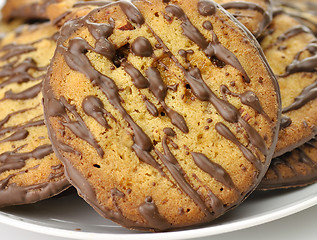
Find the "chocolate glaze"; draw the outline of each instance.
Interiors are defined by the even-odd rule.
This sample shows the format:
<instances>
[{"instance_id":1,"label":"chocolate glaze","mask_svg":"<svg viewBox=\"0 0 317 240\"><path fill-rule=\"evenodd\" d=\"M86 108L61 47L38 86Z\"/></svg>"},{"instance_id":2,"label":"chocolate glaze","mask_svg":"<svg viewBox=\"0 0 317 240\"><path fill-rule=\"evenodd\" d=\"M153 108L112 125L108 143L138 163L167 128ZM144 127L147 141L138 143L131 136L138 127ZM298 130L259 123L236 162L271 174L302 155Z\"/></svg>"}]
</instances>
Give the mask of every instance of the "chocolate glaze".
<instances>
[{"instance_id":1,"label":"chocolate glaze","mask_svg":"<svg viewBox=\"0 0 317 240\"><path fill-rule=\"evenodd\" d=\"M300 95L296 97L294 102L290 105L284 108L283 108L282 112L285 113L295 110L300 108L309 102L317 98L317 80L316 78L315 82L308 86L304 88Z\"/></svg>"},{"instance_id":2,"label":"chocolate glaze","mask_svg":"<svg viewBox=\"0 0 317 240\"><path fill-rule=\"evenodd\" d=\"M259 24L257 31L253 34L257 37L262 33L267 26L271 23L272 19L272 10L270 6L268 6L267 10L266 10L259 5L255 3L249 2L231 1L233 2L229 2L221 4L221 6L227 10L230 9L234 8L235 9L247 9L256 11L262 14L263 15L263 19L262 20ZM269 2L268 5L270 4Z\"/></svg>"},{"instance_id":3,"label":"chocolate glaze","mask_svg":"<svg viewBox=\"0 0 317 240\"><path fill-rule=\"evenodd\" d=\"M168 137L164 136L162 140L162 144L164 152L164 154L159 151L155 149L156 154L157 154L163 163L169 171L178 184L185 193L199 206L201 210L205 215L207 219L211 219L212 215L204 201L201 198L198 192L196 192L186 180L185 178L185 174L183 170L179 164L177 160L170 150L168 146L167 141Z\"/></svg>"},{"instance_id":4,"label":"chocolate glaze","mask_svg":"<svg viewBox=\"0 0 317 240\"><path fill-rule=\"evenodd\" d=\"M15 184L8 184L10 179L14 176L10 175L7 178L0 181L0 207L3 207L11 205L18 205L28 203L33 203L47 198L53 196L62 191L66 189L69 184L65 177L57 181L51 181L46 183L31 185L26 187L22 187ZM52 180L59 176L57 175L51 179Z\"/></svg>"},{"instance_id":5,"label":"chocolate glaze","mask_svg":"<svg viewBox=\"0 0 317 240\"><path fill-rule=\"evenodd\" d=\"M220 43L216 35L211 28L207 28L212 34L212 41L207 41L200 31L191 23L187 16L184 12L179 6L173 5L168 5L165 9L167 13L169 13L181 20L182 22L181 26L183 30L183 34L199 46L203 51L208 58L211 59L214 57L225 63L230 65L240 71L243 77L244 81L251 82L245 71L241 65L239 61L233 53L232 53L222 45Z\"/></svg>"},{"instance_id":6,"label":"chocolate glaze","mask_svg":"<svg viewBox=\"0 0 317 240\"><path fill-rule=\"evenodd\" d=\"M287 128L287 127L291 125L292 121L288 116L282 115L281 119L280 128L281 129Z\"/></svg>"},{"instance_id":7,"label":"chocolate glaze","mask_svg":"<svg viewBox=\"0 0 317 240\"><path fill-rule=\"evenodd\" d=\"M164 83L159 71L155 68L151 67L146 70L146 74L150 84L149 88L153 94L155 96L162 106L167 114L167 115L171 120L172 124L179 128L182 132L187 133L189 132L185 119L180 114L168 107L164 101L167 93L167 87Z\"/></svg>"},{"instance_id":8,"label":"chocolate glaze","mask_svg":"<svg viewBox=\"0 0 317 240\"><path fill-rule=\"evenodd\" d=\"M41 159L48 155L53 153L53 150L51 145L43 145L36 148L30 152L19 153L11 152L5 152L1 154L0 155L0 162L1 164L0 169L0 173L2 173L9 170L19 169L25 166L25 161L31 158L40 159Z\"/></svg>"},{"instance_id":9,"label":"chocolate glaze","mask_svg":"<svg viewBox=\"0 0 317 240\"><path fill-rule=\"evenodd\" d=\"M284 41L285 41L291 38L292 37L293 37L302 33L311 33L310 29L305 26L301 25L297 26L296 26L288 30L277 38L277 42Z\"/></svg>"},{"instance_id":10,"label":"chocolate glaze","mask_svg":"<svg viewBox=\"0 0 317 240\"><path fill-rule=\"evenodd\" d=\"M146 197L145 201L139 207L139 213L145 218L148 223L148 225L155 229L165 230L171 228L171 224L163 217L160 215L157 207L151 197Z\"/></svg>"},{"instance_id":11,"label":"chocolate glaze","mask_svg":"<svg viewBox=\"0 0 317 240\"><path fill-rule=\"evenodd\" d=\"M85 113L90 116L94 118L99 124L106 128L110 128L110 127L105 117L105 115L110 115L110 113L104 109L104 105L99 98L98 98L94 96L89 96L85 98L82 103L82 107Z\"/></svg>"},{"instance_id":12,"label":"chocolate glaze","mask_svg":"<svg viewBox=\"0 0 317 240\"><path fill-rule=\"evenodd\" d=\"M26 139L29 134L30 133L26 130L24 129L20 129L8 137L1 140L0 143L2 143L12 141L16 141Z\"/></svg>"},{"instance_id":13,"label":"chocolate glaze","mask_svg":"<svg viewBox=\"0 0 317 240\"><path fill-rule=\"evenodd\" d=\"M230 176L222 166L218 164L213 162L204 155L205 154L195 152L191 152L193 159L197 166L210 175L211 177L220 182L229 188L233 189L237 189L236 188Z\"/></svg>"},{"instance_id":14,"label":"chocolate glaze","mask_svg":"<svg viewBox=\"0 0 317 240\"><path fill-rule=\"evenodd\" d=\"M40 82L40 83L33 86L21 92L17 93L12 92L12 90L7 90L9 91L5 92L4 98L0 99L0 101L11 99L9 100L22 100L31 99L35 97L41 92L42 86L42 82Z\"/></svg>"},{"instance_id":15,"label":"chocolate glaze","mask_svg":"<svg viewBox=\"0 0 317 240\"><path fill-rule=\"evenodd\" d=\"M255 93L252 91L245 91L245 92L240 94L234 93L231 91L230 91L228 87L224 85L222 85L220 86L220 90L222 93L224 98L225 98L225 94L229 94L236 97L239 97L242 103L254 109L257 113L261 114L265 117L270 121L271 121L269 117L265 112L263 109L259 100Z\"/></svg>"},{"instance_id":16,"label":"chocolate glaze","mask_svg":"<svg viewBox=\"0 0 317 240\"><path fill-rule=\"evenodd\" d=\"M314 138L308 142L307 142L298 148L277 158L273 158L270 168L276 174L277 178L275 179L264 178L257 189L262 190L271 190L275 189L295 187L304 186L312 183L317 181L316 173L317 171L317 161L316 156L312 155L314 152L310 153L309 157L307 153L313 149L317 149L316 139ZM291 169L292 175L284 178L278 167L280 165L284 165ZM303 163L302 168L306 168L306 174L298 172L295 167L294 167L296 163Z\"/></svg>"},{"instance_id":17,"label":"chocolate glaze","mask_svg":"<svg viewBox=\"0 0 317 240\"><path fill-rule=\"evenodd\" d=\"M212 15L216 13L216 6L212 1L204 0L200 0L198 3L198 12L203 16L208 16Z\"/></svg>"},{"instance_id":18,"label":"chocolate glaze","mask_svg":"<svg viewBox=\"0 0 317 240\"><path fill-rule=\"evenodd\" d=\"M148 57L152 56L153 52L153 49L151 44L149 41L149 40L144 37L137 37L133 43L132 42L131 49L132 51L135 55L143 57Z\"/></svg>"},{"instance_id":19,"label":"chocolate glaze","mask_svg":"<svg viewBox=\"0 0 317 240\"><path fill-rule=\"evenodd\" d=\"M234 135L228 127L222 123L218 122L220 123L216 123L215 127L217 132L224 137L232 142L236 145L238 146L238 147L249 162L250 161L259 171L262 169L262 165L260 160L247 148L242 144L239 141Z\"/></svg>"},{"instance_id":20,"label":"chocolate glaze","mask_svg":"<svg viewBox=\"0 0 317 240\"><path fill-rule=\"evenodd\" d=\"M286 77L294 73L303 72L314 72L316 71L317 61L317 45L316 40L314 40L307 45L305 49L299 52L294 58L293 62L286 67L285 71L286 72L278 77ZM312 56L302 59L304 60L299 60L299 59L301 55L305 50L309 51L309 52Z\"/></svg>"}]
</instances>

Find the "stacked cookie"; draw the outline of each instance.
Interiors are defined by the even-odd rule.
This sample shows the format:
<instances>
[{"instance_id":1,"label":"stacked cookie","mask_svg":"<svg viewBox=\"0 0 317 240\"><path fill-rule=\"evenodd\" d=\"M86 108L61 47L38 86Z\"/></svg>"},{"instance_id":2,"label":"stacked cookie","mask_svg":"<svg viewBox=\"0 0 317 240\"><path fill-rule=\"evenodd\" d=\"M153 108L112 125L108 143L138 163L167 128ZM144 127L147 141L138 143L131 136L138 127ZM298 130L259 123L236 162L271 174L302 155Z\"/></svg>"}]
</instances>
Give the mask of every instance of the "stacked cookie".
<instances>
[{"instance_id":1,"label":"stacked cookie","mask_svg":"<svg viewBox=\"0 0 317 240\"><path fill-rule=\"evenodd\" d=\"M30 203L52 196L72 185L77 189L79 195L101 215L128 228L151 231L164 231L207 223L239 205L259 184L262 189L278 188L293 185L304 185L315 180L315 143L312 139L316 133L316 98L315 39L309 28L302 26L294 27L293 18L282 10L274 11L271 2L263 0L245 1L176 0L124 1L77 1L73 0L41 1L22 1L19 5L9 0L3 10L4 20L35 21L48 21L37 25L21 26L1 39L0 61L1 73L0 87L3 104L1 132L0 179L1 183L0 202L2 206ZM283 173L280 163L292 168L294 177ZM296 161L307 165L307 171L301 171L294 167ZM12 189L22 192L18 200L11 198ZM292 150L292 153L274 159L268 171L272 158ZM294 42L303 33L307 41ZM31 12L18 13L21 6Z\"/></svg>"}]
</instances>

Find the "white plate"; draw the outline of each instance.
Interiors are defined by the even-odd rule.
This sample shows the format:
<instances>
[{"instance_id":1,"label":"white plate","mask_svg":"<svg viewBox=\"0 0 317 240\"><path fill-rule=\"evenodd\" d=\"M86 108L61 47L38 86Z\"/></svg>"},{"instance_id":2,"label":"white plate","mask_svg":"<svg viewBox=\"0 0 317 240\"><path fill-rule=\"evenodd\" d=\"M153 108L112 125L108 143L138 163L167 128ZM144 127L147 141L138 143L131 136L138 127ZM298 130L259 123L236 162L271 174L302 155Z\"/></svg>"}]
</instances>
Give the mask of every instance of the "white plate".
<instances>
[{"instance_id":1,"label":"white plate","mask_svg":"<svg viewBox=\"0 0 317 240\"><path fill-rule=\"evenodd\" d=\"M290 190L267 192L254 192L243 204L207 226L186 230L162 233L146 233L127 230L110 221L103 219L79 197L75 193L66 194L34 204L25 206L19 206L7 208L0 211L0 223L8 224L23 229L49 235L77 239L92 239L96 240L101 239L121 239L130 240L135 239L139 240L144 239L158 240L177 239L191 239L201 237L210 236L242 229L261 224L281 218L305 209L317 204L317 184L303 188L294 190Z\"/></svg>"},{"instance_id":2,"label":"white plate","mask_svg":"<svg viewBox=\"0 0 317 240\"><path fill-rule=\"evenodd\" d=\"M193 229L162 233L145 233L127 230L101 217L80 198L76 194L72 194L60 196L34 204L25 206L19 206L7 208L0 211L0 223L7 224L19 228L48 235L76 239L113 239L136 240L149 239L154 240L191 239L215 235L229 232L250 227L272 221L287 216L305 209L317 204L317 183L310 186L296 190L278 191L264 193L256 192L250 197L240 206L207 226ZM0 0L0 9L3 4L5 0Z\"/></svg>"}]
</instances>

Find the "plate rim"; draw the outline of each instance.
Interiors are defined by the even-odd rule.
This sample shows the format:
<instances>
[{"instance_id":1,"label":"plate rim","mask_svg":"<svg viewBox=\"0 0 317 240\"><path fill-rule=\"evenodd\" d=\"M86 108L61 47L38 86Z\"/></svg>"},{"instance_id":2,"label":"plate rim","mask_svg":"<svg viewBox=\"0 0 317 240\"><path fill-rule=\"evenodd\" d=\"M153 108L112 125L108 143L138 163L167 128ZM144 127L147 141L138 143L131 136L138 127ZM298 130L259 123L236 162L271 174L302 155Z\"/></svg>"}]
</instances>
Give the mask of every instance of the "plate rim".
<instances>
[{"instance_id":1,"label":"plate rim","mask_svg":"<svg viewBox=\"0 0 317 240\"><path fill-rule=\"evenodd\" d=\"M70 239L85 240L89 239L100 240L109 239L109 237L116 237L116 240L126 239L133 240L143 240L148 239L149 235L151 235L151 240L168 240L172 239L179 240L191 239L217 235L253 227L259 225L283 218L284 217L300 212L317 204L317 196L315 193L295 202L290 203L278 208L259 214L247 219L225 224L221 224L216 226L210 226L199 228L172 232L150 233L98 233L86 231L84 232L76 230L68 230L50 226L38 225L35 221L0 211L0 223L21 229L50 236L61 237Z\"/></svg>"}]
</instances>

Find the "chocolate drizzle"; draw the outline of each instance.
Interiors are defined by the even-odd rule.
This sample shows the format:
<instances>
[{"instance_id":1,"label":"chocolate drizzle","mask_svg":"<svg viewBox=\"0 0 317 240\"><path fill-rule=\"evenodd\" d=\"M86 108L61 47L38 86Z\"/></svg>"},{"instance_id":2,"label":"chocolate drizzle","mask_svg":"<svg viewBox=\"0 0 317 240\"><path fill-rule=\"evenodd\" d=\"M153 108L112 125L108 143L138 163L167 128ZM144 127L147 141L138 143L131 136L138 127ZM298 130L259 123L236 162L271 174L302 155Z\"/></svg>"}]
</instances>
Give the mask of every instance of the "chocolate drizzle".
<instances>
[{"instance_id":1,"label":"chocolate drizzle","mask_svg":"<svg viewBox=\"0 0 317 240\"><path fill-rule=\"evenodd\" d=\"M317 164L316 153L317 146L315 137L313 139L292 151L272 160L270 167L270 169L275 173L276 177L274 180L266 176L264 178L260 184L258 190L267 190L285 188L303 186L307 185L316 181ZM282 175L285 168L291 169L292 174ZM295 167L299 165L299 168Z\"/></svg>"},{"instance_id":2,"label":"chocolate drizzle","mask_svg":"<svg viewBox=\"0 0 317 240\"><path fill-rule=\"evenodd\" d=\"M231 189L236 189L236 188L230 176L222 166L218 164L213 162L209 159L203 154L202 153L192 152L191 154L197 166L210 175L211 177L220 182L226 186Z\"/></svg>"},{"instance_id":3,"label":"chocolate drizzle","mask_svg":"<svg viewBox=\"0 0 317 240\"><path fill-rule=\"evenodd\" d=\"M31 203L47 198L58 193L67 188L69 184L64 175L63 167L59 170L52 170L47 179L40 179L41 183L29 185L28 183L22 183L21 186L15 183L14 177L21 174L27 174L28 171L35 170L40 166L41 160L54 153L51 144L38 145L40 143L34 143L36 146L29 150L23 150L29 144L21 145L21 140L29 141L28 136L32 134L33 129L28 129L35 127L42 127L44 132L38 139L45 139L45 132L43 116L40 111L38 116L34 116L35 112L41 109L40 102L33 107L17 110L12 106L13 109L0 121L0 143L10 143L14 150L6 151L4 147L0 155L0 174L6 174L6 171L10 171L10 175L0 181L0 207L11 205ZM38 38L33 42L26 44L9 44L2 46L0 51L1 55L0 77L1 79L0 88L4 92L4 88L10 88L4 93L4 97L0 101L15 100L27 100L36 98L40 94L42 87L42 80L46 72L47 66L38 66L38 63L35 52L38 51L37 44L44 40L56 42L55 33L53 36L45 37L46 34L51 32L50 26L45 25L48 29L43 38ZM25 113L25 122L17 124L15 122L19 115ZM36 159L39 164L34 167L28 168L28 161ZM23 83L36 82L30 88L23 89ZM27 31L38 31L39 25L28 27ZM21 85L22 91L16 93L13 85ZM34 59L30 57L24 58L25 54L33 55L33 51L35 55ZM22 38L23 36L17 33L16 38ZM25 103L21 103L19 108L23 107ZM30 115L35 117L30 119ZM47 158L55 158L51 156ZM22 170L19 169L26 168Z\"/></svg>"},{"instance_id":4,"label":"chocolate drizzle","mask_svg":"<svg viewBox=\"0 0 317 240\"><path fill-rule=\"evenodd\" d=\"M252 108L258 113L263 115L267 120L271 121L269 117L265 112L263 109L259 100L255 93L252 91L247 91L243 93L239 94L231 92L228 87L224 85L221 85L220 88L221 93L222 91L223 97L224 98L226 98L225 94L229 94L236 97L239 97L242 103Z\"/></svg>"},{"instance_id":5,"label":"chocolate drizzle","mask_svg":"<svg viewBox=\"0 0 317 240\"><path fill-rule=\"evenodd\" d=\"M84 140L94 147L101 158L104 154L104 152L100 145L99 145L81 117L77 112L75 106L69 104L64 97L60 97L60 103L62 108L59 108L55 116L58 116L63 117L64 121L65 122L61 122L62 125L67 127L78 137ZM71 120L69 116L66 113L66 109L72 113L76 120L76 121ZM54 109L50 110L54 112ZM63 109L62 113L61 111Z\"/></svg>"},{"instance_id":6,"label":"chocolate drizzle","mask_svg":"<svg viewBox=\"0 0 317 240\"><path fill-rule=\"evenodd\" d=\"M317 61L317 45L316 40L314 40L307 45L305 49L299 52L294 58L293 62L286 67L286 70L284 74L278 76L281 77L286 77L292 74L300 72L314 72L316 71ZM302 59L304 60L299 60L300 57L302 53L307 50L311 55L312 56Z\"/></svg>"},{"instance_id":7,"label":"chocolate drizzle","mask_svg":"<svg viewBox=\"0 0 317 240\"><path fill-rule=\"evenodd\" d=\"M162 144L164 152L164 154L159 151L155 149L156 154L157 154L163 163L167 168L173 177L184 192L193 199L193 200L200 208L205 215L207 219L213 218L212 217L211 213L205 203L198 194L185 179L185 175L182 169L177 160L170 150L168 146L167 141L168 137L164 136L162 140Z\"/></svg>"},{"instance_id":8,"label":"chocolate drizzle","mask_svg":"<svg viewBox=\"0 0 317 240\"><path fill-rule=\"evenodd\" d=\"M152 56L153 52L153 49L151 44L149 41L149 40L144 37L137 37L133 43L132 42L131 49L132 51L135 55L143 57L148 57Z\"/></svg>"},{"instance_id":9,"label":"chocolate drizzle","mask_svg":"<svg viewBox=\"0 0 317 240\"><path fill-rule=\"evenodd\" d=\"M110 128L110 127L105 117L105 115L111 116L113 119L113 117L109 112L104 109L104 106L100 99L94 96L89 96L85 98L82 103L82 107L85 113L90 116L94 118L99 124L106 128Z\"/></svg>"},{"instance_id":10,"label":"chocolate drizzle","mask_svg":"<svg viewBox=\"0 0 317 240\"><path fill-rule=\"evenodd\" d=\"M85 54L87 51L87 49L95 50L84 40L80 38L73 38L69 43L68 49L60 45L59 50L64 54L66 62L71 69L81 72L86 75L93 85L94 86L98 86L101 90L106 96L111 105L112 105L121 113L123 117L129 124L133 130L134 134L133 139L134 143L132 147L139 159L144 162L153 166L163 174L160 168L160 166L149 152L152 150L153 146L150 139L139 126L135 123L131 117L126 111L121 104L121 100L119 95L117 86L112 79L102 74L93 68L89 60ZM103 151L99 145L96 145L96 149L99 149L99 155L103 157ZM95 23L91 28L94 26L99 26ZM60 111L59 109L55 109L56 112ZM89 22L85 22L85 24L90 24ZM71 21L67 23L71 24ZM53 107L52 109L53 113L54 111ZM66 113L64 116L67 117Z\"/></svg>"},{"instance_id":11,"label":"chocolate drizzle","mask_svg":"<svg viewBox=\"0 0 317 240\"><path fill-rule=\"evenodd\" d=\"M178 113L167 106L164 100L166 96L167 92L167 87L164 83L161 77L160 73L156 68L152 67L151 67L146 70L146 74L150 84L149 88L153 94L157 99L160 103L166 112L168 117L171 119L172 124L179 128L182 132L186 133L190 132L187 126L184 118Z\"/></svg>"},{"instance_id":12,"label":"chocolate drizzle","mask_svg":"<svg viewBox=\"0 0 317 240\"><path fill-rule=\"evenodd\" d=\"M177 18L182 21L181 26L183 30L183 34L200 47L208 58L211 60L214 57L223 62L230 65L240 71L245 82L251 82L247 74L234 54L232 53L222 45L220 43L216 35L213 31L211 27L207 28L207 30L211 31L212 35L212 42L208 41L202 34L190 21L187 16L182 9L178 6L170 4L165 8L166 12L171 14ZM209 26L212 26L210 22Z\"/></svg>"},{"instance_id":13,"label":"chocolate drizzle","mask_svg":"<svg viewBox=\"0 0 317 240\"><path fill-rule=\"evenodd\" d=\"M139 212L144 218L152 228L160 229L161 230L165 230L171 227L171 225L165 218L160 215L157 207L151 197L146 197L144 203L139 206Z\"/></svg>"},{"instance_id":14,"label":"chocolate drizzle","mask_svg":"<svg viewBox=\"0 0 317 240\"><path fill-rule=\"evenodd\" d=\"M262 165L260 160L247 148L242 144L239 141L234 135L228 127L222 123L218 122L215 126L217 132L224 137L232 142L236 145L238 146L238 147L241 151L248 161L255 165L255 166L259 171L262 169Z\"/></svg>"},{"instance_id":15,"label":"chocolate drizzle","mask_svg":"<svg viewBox=\"0 0 317 240\"><path fill-rule=\"evenodd\" d=\"M0 174L4 172L9 170L20 169L25 166L25 161L31 158L37 159L41 159L48 155L53 153L53 150L51 145L43 145L36 148L32 151L31 152L17 153L13 151L14 152L7 152L0 154L0 164L1 162L0 170Z\"/></svg>"},{"instance_id":16,"label":"chocolate drizzle","mask_svg":"<svg viewBox=\"0 0 317 240\"><path fill-rule=\"evenodd\" d=\"M216 13L216 6L212 1L204 0L200 0L198 3L198 12L203 16L210 16Z\"/></svg>"},{"instance_id":17,"label":"chocolate drizzle","mask_svg":"<svg viewBox=\"0 0 317 240\"><path fill-rule=\"evenodd\" d=\"M8 137L1 140L0 143L8 142L12 141L16 141L26 139L29 134L30 133L26 130L24 129L20 129Z\"/></svg>"},{"instance_id":18,"label":"chocolate drizzle","mask_svg":"<svg viewBox=\"0 0 317 240\"><path fill-rule=\"evenodd\" d=\"M287 107L283 108L282 113L286 113L300 108L312 100L316 99L317 97L317 80L316 78L315 82L308 86L304 88L300 95L296 97L294 102L290 105Z\"/></svg>"},{"instance_id":19,"label":"chocolate drizzle","mask_svg":"<svg viewBox=\"0 0 317 240\"><path fill-rule=\"evenodd\" d=\"M281 118L280 129L288 128L287 127L291 125L292 121L290 118L284 115L283 114Z\"/></svg>"},{"instance_id":20,"label":"chocolate drizzle","mask_svg":"<svg viewBox=\"0 0 317 240\"><path fill-rule=\"evenodd\" d=\"M299 25L300 26L296 26L288 30L277 38L277 42L285 41L286 40L290 39L290 38L300 34L303 33L311 33L310 29L305 26Z\"/></svg>"},{"instance_id":21,"label":"chocolate drizzle","mask_svg":"<svg viewBox=\"0 0 317 240\"><path fill-rule=\"evenodd\" d=\"M244 10L242 9L249 10L253 10L258 12L263 15L263 19L259 24L258 28L254 34L257 37L261 34L266 27L271 23L272 19L272 12L270 7L269 5L267 10L266 10L259 5L255 3L250 2L238 1L232 1L230 2L229 2L221 4L222 7L227 10L230 9L239 9Z\"/></svg>"},{"instance_id":22,"label":"chocolate drizzle","mask_svg":"<svg viewBox=\"0 0 317 240\"><path fill-rule=\"evenodd\" d=\"M33 86L21 92L17 93L13 93L12 90L7 90L9 91L5 92L4 98L0 99L0 101L7 100L7 99L16 100L22 100L31 99L37 96L40 92L42 88L42 82L40 82L40 83Z\"/></svg>"}]
</instances>

